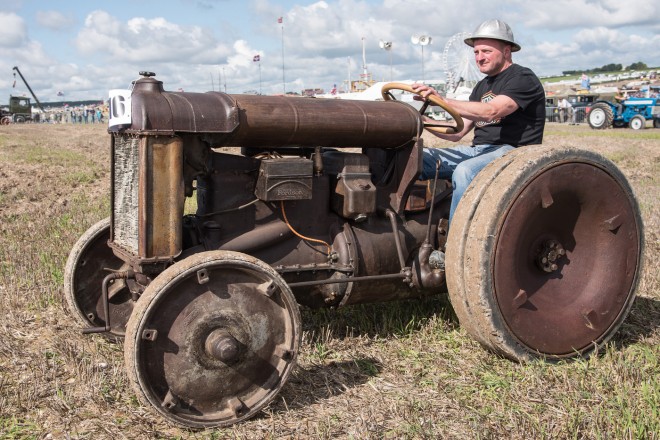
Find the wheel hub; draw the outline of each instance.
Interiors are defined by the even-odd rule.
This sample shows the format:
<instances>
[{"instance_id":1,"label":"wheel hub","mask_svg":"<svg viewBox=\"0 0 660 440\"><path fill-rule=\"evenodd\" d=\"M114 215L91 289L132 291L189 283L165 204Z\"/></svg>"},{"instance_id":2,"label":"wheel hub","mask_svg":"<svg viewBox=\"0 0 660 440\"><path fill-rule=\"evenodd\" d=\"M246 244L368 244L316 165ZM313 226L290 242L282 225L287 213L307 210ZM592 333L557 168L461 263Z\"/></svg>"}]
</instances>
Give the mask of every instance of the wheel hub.
<instances>
[{"instance_id":1,"label":"wheel hub","mask_svg":"<svg viewBox=\"0 0 660 440\"><path fill-rule=\"evenodd\" d=\"M559 269L558 260L566 254L564 247L556 240L547 240L539 251L536 258L537 266L546 273L553 273Z\"/></svg>"},{"instance_id":2,"label":"wheel hub","mask_svg":"<svg viewBox=\"0 0 660 440\"><path fill-rule=\"evenodd\" d=\"M216 329L209 334L205 342L205 350L208 355L226 364L230 364L235 362L239 359L240 351L240 343L225 329Z\"/></svg>"}]
</instances>

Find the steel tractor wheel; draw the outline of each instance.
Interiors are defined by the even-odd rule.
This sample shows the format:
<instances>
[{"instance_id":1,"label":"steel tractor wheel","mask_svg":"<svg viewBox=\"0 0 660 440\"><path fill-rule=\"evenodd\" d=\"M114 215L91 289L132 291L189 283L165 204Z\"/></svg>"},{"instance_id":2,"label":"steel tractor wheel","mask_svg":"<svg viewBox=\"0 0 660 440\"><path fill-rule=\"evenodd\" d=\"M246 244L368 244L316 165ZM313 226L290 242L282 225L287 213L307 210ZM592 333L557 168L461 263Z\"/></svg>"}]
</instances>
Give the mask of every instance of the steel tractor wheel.
<instances>
[{"instance_id":1,"label":"steel tractor wheel","mask_svg":"<svg viewBox=\"0 0 660 440\"><path fill-rule=\"evenodd\" d=\"M12 118L9 116L5 116L0 119L0 125L8 125L12 123Z\"/></svg>"},{"instance_id":2,"label":"steel tractor wheel","mask_svg":"<svg viewBox=\"0 0 660 440\"><path fill-rule=\"evenodd\" d=\"M588 123L592 129L604 129L609 128L612 124L614 119L614 115L612 109L608 104L602 103L595 103L592 107L588 115Z\"/></svg>"},{"instance_id":3,"label":"steel tractor wheel","mask_svg":"<svg viewBox=\"0 0 660 440\"><path fill-rule=\"evenodd\" d=\"M107 243L110 237L110 217L95 224L84 233L73 247L70 253L66 264L64 276L64 293L70 312L84 328L105 326L104 309L102 298L102 280L113 271L126 269L122 260L115 256ZM124 336L127 322L132 312L134 303L125 280L116 279L108 287L110 327L109 335L110 339L120 339Z\"/></svg>"},{"instance_id":4,"label":"steel tractor wheel","mask_svg":"<svg viewBox=\"0 0 660 440\"><path fill-rule=\"evenodd\" d=\"M295 364L301 336L299 309L290 288L276 271L258 259L241 253L226 251L210 251L193 255L169 267L150 284L138 301L128 325L125 343L125 361L130 380L141 402L174 423L193 428L218 427L230 425L253 416L272 400L286 382Z\"/></svg>"},{"instance_id":5,"label":"steel tractor wheel","mask_svg":"<svg viewBox=\"0 0 660 440\"><path fill-rule=\"evenodd\" d=\"M463 328L488 349L517 361L539 358L551 361L590 355L611 338L629 313L640 276L643 247L643 227L637 203L626 179L612 163L600 155L582 150L530 146L517 149L490 164L479 173L461 199L451 224L447 246L447 283L451 301Z\"/></svg>"}]
</instances>

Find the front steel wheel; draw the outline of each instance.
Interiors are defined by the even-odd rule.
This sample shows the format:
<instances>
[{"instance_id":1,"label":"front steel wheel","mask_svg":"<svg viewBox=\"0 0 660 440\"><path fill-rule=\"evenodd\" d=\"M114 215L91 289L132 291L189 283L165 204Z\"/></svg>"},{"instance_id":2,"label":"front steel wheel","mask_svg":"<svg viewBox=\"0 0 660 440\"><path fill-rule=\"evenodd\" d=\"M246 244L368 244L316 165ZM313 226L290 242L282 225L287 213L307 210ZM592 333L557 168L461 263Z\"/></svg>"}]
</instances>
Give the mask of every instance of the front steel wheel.
<instances>
[{"instance_id":1,"label":"front steel wheel","mask_svg":"<svg viewBox=\"0 0 660 440\"><path fill-rule=\"evenodd\" d=\"M643 228L638 206L628 182L615 165L599 155L584 150L537 147L525 147L511 155L506 155L484 170L473 183L480 196L464 198L459 204L450 229L447 252L447 274L450 296L459 319L472 321L466 328L473 337L490 349L514 360L525 360L538 357L551 360L589 355L610 339L620 326L631 308L640 274L643 245Z\"/></svg>"},{"instance_id":2,"label":"front steel wheel","mask_svg":"<svg viewBox=\"0 0 660 440\"><path fill-rule=\"evenodd\" d=\"M128 269L128 265L115 255L108 245L110 237L110 217L100 221L88 229L79 239L70 252L64 271L64 295L70 312L83 328L106 326L102 296L102 283L104 278L113 271L119 271ZM126 280L117 279L111 282L108 288L109 304L110 330L107 336L112 340L119 340L124 337L128 320L132 312L134 303Z\"/></svg>"},{"instance_id":3,"label":"front steel wheel","mask_svg":"<svg viewBox=\"0 0 660 440\"><path fill-rule=\"evenodd\" d=\"M227 426L253 416L272 400L286 382L295 364L301 336L299 309L290 288L274 269L257 259L241 253L226 251L211 251L196 254L176 263L157 276L137 302L134 314L129 321L125 345L125 359L129 378L140 401L171 422L188 427L199 428Z\"/></svg>"}]
</instances>

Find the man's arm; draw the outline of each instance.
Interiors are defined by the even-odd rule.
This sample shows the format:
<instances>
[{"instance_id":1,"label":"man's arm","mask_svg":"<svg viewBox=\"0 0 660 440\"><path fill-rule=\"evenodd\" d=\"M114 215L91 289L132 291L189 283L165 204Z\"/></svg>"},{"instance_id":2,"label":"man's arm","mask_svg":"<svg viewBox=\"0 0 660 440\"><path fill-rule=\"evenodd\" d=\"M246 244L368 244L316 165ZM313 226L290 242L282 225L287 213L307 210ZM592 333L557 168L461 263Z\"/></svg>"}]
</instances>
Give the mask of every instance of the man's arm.
<instances>
[{"instance_id":1,"label":"man's arm","mask_svg":"<svg viewBox=\"0 0 660 440\"><path fill-rule=\"evenodd\" d=\"M415 92L420 94L421 98L414 98L424 100L430 95L434 95L440 98L441 101L445 101L447 105L455 109L462 117L474 122L481 121L487 122L505 117L518 109L518 106L513 99L504 95L499 95L487 103L468 101L462 101L444 98L432 87L422 84L413 84L412 87Z\"/></svg>"},{"instance_id":2,"label":"man's arm","mask_svg":"<svg viewBox=\"0 0 660 440\"><path fill-rule=\"evenodd\" d=\"M446 140L453 142L457 142L461 140L465 135L471 131L474 125L474 122L468 119L464 119L464 127L462 131L458 133L452 134L444 134L431 131L431 133L440 138ZM424 119L430 121L428 122L432 124L434 121L431 119L424 117Z\"/></svg>"}]
</instances>

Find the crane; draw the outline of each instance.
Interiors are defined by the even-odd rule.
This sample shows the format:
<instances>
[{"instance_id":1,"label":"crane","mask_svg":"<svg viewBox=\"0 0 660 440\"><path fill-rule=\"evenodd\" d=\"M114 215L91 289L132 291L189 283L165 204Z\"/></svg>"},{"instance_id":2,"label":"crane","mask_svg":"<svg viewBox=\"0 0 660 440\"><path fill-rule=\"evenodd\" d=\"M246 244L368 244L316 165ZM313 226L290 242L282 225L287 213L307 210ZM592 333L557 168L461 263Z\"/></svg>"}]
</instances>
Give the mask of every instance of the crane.
<instances>
[{"instance_id":1,"label":"crane","mask_svg":"<svg viewBox=\"0 0 660 440\"><path fill-rule=\"evenodd\" d=\"M20 70L17 66L13 66L13 70L18 73L20 77L30 92L36 103L41 111L45 111L40 102L36 96L28 83L25 79Z\"/></svg>"}]
</instances>

